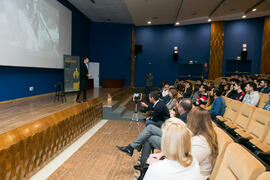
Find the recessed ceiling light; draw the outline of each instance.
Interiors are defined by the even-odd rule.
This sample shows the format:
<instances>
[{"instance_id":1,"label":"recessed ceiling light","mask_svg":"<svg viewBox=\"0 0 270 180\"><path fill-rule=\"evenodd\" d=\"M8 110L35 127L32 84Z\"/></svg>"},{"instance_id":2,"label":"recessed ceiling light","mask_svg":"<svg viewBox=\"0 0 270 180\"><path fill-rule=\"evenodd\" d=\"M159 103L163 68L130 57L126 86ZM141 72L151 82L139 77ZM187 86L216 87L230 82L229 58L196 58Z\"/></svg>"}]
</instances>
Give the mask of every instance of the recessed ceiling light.
<instances>
[{"instance_id":1,"label":"recessed ceiling light","mask_svg":"<svg viewBox=\"0 0 270 180\"><path fill-rule=\"evenodd\" d=\"M150 25L150 24L153 22L149 21L146 23Z\"/></svg>"},{"instance_id":2,"label":"recessed ceiling light","mask_svg":"<svg viewBox=\"0 0 270 180\"><path fill-rule=\"evenodd\" d=\"M178 22L175 23L176 27L177 26L181 24Z\"/></svg>"},{"instance_id":3,"label":"recessed ceiling light","mask_svg":"<svg viewBox=\"0 0 270 180\"><path fill-rule=\"evenodd\" d=\"M246 15L243 15L242 18L246 18Z\"/></svg>"},{"instance_id":4,"label":"recessed ceiling light","mask_svg":"<svg viewBox=\"0 0 270 180\"><path fill-rule=\"evenodd\" d=\"M254 12L258 9L255 8L251 10L253 11Z\"/></svg>"},{"instance_id":5,"label":"recessed ceiling light","mask_svg":"<svg viewBox=\"0 0 270 180\"><path fill-rule=\"evenodd\" d=\"M208 22L211 22L212 21L210 17L208 20Z\"/></svg>"}]
</instances>

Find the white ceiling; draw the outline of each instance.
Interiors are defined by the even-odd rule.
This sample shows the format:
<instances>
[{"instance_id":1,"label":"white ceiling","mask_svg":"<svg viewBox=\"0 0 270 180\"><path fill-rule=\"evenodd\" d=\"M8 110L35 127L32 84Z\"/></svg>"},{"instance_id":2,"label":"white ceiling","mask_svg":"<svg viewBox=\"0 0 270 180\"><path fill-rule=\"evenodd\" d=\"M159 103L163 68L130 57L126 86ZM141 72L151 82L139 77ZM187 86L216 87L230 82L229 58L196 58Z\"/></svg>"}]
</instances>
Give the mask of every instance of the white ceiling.
<instances>
[{"instance_id":1,"label":"white ceiling","mask_svg":"<svg viewBox=\"0 0 270 180\"><path fill-rule=\"evenodd\" d=\"M92 3L93 0L67 0L70 2L94 22L109 22L133 24L137 26L147 25L147 21L152 20L152 25L165 24L173 24L177 21L179 21L181 25L205 23L213 11L211 18L213 21L241 19L243 14L249 9L262 0L94 0L96 3ZM247 18L259 17L263 16L270 15L270 0L264 0L260 5L256 7L257 11L252 13L252 11L247 14ZM221 6L217 6L221 3Z\"/></svg>"}]
</instances>

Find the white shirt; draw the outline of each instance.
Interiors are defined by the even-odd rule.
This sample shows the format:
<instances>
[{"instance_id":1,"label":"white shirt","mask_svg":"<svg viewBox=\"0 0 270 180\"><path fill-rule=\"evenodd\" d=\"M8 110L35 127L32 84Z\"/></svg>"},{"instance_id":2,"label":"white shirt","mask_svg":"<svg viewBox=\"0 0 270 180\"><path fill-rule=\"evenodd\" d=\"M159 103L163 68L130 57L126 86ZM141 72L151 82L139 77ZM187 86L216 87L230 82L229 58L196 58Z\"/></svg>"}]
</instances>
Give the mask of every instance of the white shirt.
<instances>
[{"instance_id":1,"label":"white shirt","mask_svg":"<svg viewBox=\"0 0 270 180\"><path fill-rule=\"evenodd\" d=\"M199 164L200 168L201 179L204 180L206 180L210 175L212 170L212 166L210 157L211 153L211 150L209 146L207 141L204 136L200 135L198 136L193 136L191 139L191 153L194 158L196 158Z\"/></svg>"},{"instance_id":2,"label":"white shirt","mask_svg":"<svg viewBox=\"0 0 270 180\"><path fill-rule=\"evenodd\" d=\"M88 70L88 63L85 63L85 64Z\"/></svg>"},{"instance_id":3,"label":"white shirt","mask_svg":"<svg viewBox=\"0 0 270 180\"><path fill-rule=\"evenodd\" d=\"M167 159L162 160L157 162L150 165L144 177L144 180L199 180L200 178L200 168L196 159L194 158L192 163L189 167L185 167L180 164L179 162Z\"/></svg>"},{"instance_id":4,"label":"white shirt","mask_svg":"<svg viewBox=\"0 0 270 180\"><path fill-rule=\"evenodd\" d=\"M163 90L162 93L162 97L164 97L168 95L169 91L167 90Z\"/></svg>"},{"instance_id":5,"label":"white shirt","mask_svg":"<svg viewBox=\"0 0 270 180\"><path fill-rule=\"evenodd\" d=\"M159 101L158 99L153 106L153 109Z\"/></svg>"},{"instance_id":6,"label":"white shirt","mask_svg":"<svg viewBox=\"0 0 270 180\"><path fill-rule=\"evenodd\" d=\"M260 99L260 96L258 92L259 91L255 91L251 93L246 93L246 94L243 100L243 103L248 104L253 106L257 106Z\"/></svg>"}]
</instances>

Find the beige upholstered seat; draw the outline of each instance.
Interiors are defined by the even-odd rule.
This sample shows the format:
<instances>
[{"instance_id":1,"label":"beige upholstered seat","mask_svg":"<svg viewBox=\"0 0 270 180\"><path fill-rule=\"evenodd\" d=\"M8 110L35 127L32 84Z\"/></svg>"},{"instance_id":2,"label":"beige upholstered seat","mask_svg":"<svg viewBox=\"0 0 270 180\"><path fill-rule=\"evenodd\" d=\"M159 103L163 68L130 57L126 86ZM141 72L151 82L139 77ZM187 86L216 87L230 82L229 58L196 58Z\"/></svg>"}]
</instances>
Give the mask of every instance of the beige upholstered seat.
<instances>
[{"instance_id":1,"label":"beige upholstered seat","mask_svg":"<svg viewBox=\"0 0 270 180\"><path fill-rule=\"evenodd\" d=\"M269 100L269 94L259 93L260 95L260 100L258 104L259 109L260 108L263 108L268 100Z\"/></svg>"},{"instance_id":2,"label":"beige upholstered seat","mask_svg":"<svg viewBox=\"0 0 270 180\"><path fill-rule=\"evenodd\" d=\"M219 116L217 116L217 118L218 120L223 122L226 121L234 122L238 114L243 103L239 102L241 101L232 100L228 100L226 105L226 107L227 105L226 110L223 117Z\"/></svg>"},{"instance_id":3,"label":"beige upholstered seat","mask_svg":"<svg viewBox=\"0 0 270 180\"><path fill-rule=\"evenodd\" d=\"M270 119L270 111L267 111L257 107L251 118L250 124L248 125L247 129L237 129L235 130L241 137L250 139L254 138L262 142L266 136L267 132L269 131Z\"/></svg>"},{"instance_id":4,"label":"beige upholstered seat","mask_svg":"<svg viewBox=\"0 0 270 180\"><path fill-rule=\"evenodd\" d=\"M262 173L262 174L258 176L256 180L270 180L270 172L266 172Z\"/></svg>"},{"instance_id":5,"label":"beige upholstered seat","mask_svg":"<svg viewBox=\"0 0 270 180\"><path fill-rule=\"evenodd\" d=\"M219 180L253 180L266 170L262 163L259 161L253 156L244 148L240 145L235 143L230 143L227 148L219 168L218 167L217 173L214 179Z\"/></svg>"},{"instance_id":6,"label":"beige upholstered seat","mask_svg":"<svg viewBox=\"0 0 270 180\"><path fill-rule=\"evenodd\" d=\"M214 180L217 174L218 169L219 169L221 163L224 156L225 151L228 145L233 142L233 139L226 133L221 129L217 127L214 128L214 129L217 135L218 145L218 155L213 169L212 173L210 177L210 180Z\"/></svg>"},{"instance_id":7,"label":"beige upholstered seat","mask_svg":"<svg viewBox=\"0 0 270 180\"><path fill-rule=\"evenodd\" d=\"M252 116L256 108L256 107L246 104L242 104L240 111L238 114L238 115L234 121L229 122L225 122L226 125L233 129L237 129L235 128L242 129L247 129L248 126Z\"/></svg>"},{"instance_id":8,"label":"beige upholstered seat","mask_svg":"<svg viewBox=\"0 0 270 180\"><path fill-rule=\"evenodd\" d=\"M266 135L266 136L263 141L262 141L255 139L251 139L250 142L256 146L264 152L266 152L270 153L270 129L269 127Z\"/></svg>"}]
</instances>

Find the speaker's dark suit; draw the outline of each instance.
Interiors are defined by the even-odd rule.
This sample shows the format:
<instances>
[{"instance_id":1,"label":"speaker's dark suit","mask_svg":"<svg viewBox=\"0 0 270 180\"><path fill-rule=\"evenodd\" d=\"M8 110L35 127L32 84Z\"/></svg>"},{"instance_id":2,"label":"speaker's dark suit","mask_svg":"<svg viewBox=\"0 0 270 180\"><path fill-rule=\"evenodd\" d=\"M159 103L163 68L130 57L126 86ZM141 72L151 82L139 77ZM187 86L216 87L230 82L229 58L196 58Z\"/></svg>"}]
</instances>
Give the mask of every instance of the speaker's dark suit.
<instances>
[{"instance_id":1,"label":"speaker's dark suit","mask_svg":"<svg viewBox=\"0 0 270 180\"><path fill-rule=\"evenodd\" d=\"M83 99L86 100L86 94L87 88L88 78L87 73L88 75L88 69L85 63L82 63L80 67L80 90L78 92L77 96L77 100L79 100L81 91L83 91Z\"/></svg>"}]
</instances>

